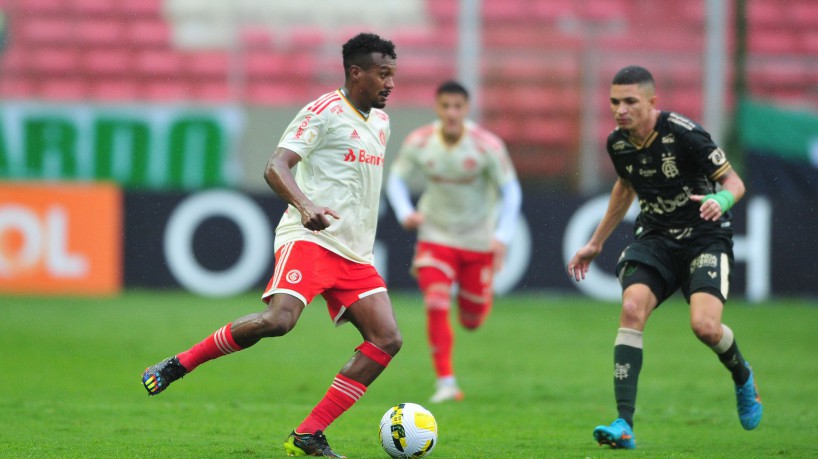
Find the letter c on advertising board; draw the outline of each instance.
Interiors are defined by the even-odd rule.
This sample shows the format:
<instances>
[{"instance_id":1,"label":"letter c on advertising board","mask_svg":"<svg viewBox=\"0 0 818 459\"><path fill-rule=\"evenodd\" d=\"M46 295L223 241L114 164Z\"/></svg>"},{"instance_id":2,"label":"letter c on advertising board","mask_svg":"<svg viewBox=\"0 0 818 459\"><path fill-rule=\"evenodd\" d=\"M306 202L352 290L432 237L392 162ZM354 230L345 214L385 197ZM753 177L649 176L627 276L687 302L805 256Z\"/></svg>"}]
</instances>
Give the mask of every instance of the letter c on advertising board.
<instances>
[{"instance_id":1,"label":"letter c on advertising board","mask_svg":"<svg viewBox=\"0 0 818 459\"><path fill-rule=\"evenodd\" d=\"M585 245L595 230L605 213L608 205L609 195L605 194L594 198L584 203L572 216L566 227L563 239L563 266L567 266L577 250ZM577 283L572 281L582 292L594 298L605 301L618 301L621 297L621 288L615 275L611 275L598 268L595 263L591 263L585 279ZM628 211L623 221L634 222L639 210L638 206L633 204Z\"/></svg>"}]
</instances>

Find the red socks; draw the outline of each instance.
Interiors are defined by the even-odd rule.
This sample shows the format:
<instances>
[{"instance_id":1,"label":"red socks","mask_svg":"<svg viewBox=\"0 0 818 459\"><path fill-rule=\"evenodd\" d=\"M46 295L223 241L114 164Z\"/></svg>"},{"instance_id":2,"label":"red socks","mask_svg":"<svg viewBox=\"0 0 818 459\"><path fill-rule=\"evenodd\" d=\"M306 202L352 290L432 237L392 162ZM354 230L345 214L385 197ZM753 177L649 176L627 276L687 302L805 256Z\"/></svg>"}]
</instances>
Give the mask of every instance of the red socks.
<instances>
[{"instance_id":1,"label":"red socks","mask_svg":"<svg viewBox=\"0 0 818 459\"><path fill-rule=\"evenodd\" d=\"M336 419L347 410L364 395L367 389L365 385L339 374L337 374L332 384L322 400L318 403L309 415L296 430L297 433L314 433L319 430L324 430Z\"/></svg>"},{"instance_id":2,"label":"red socks","mask_svg":"<svg viewBox=\"0 0 818 459\"><path fill-rule=\"evenodd\" d=\"M242 348L235 343L230 330L231 324L227 324L201 342L195 345L187 351L181 353L177 356L182 366L189 372L193 371L200 364L213 359L241 350Z\"/></svg>"},{"instance_id":3,"label":"red socks","mask_svg":"<svg viewBox=\"0 0 818 459\"><path fill-rule=\"evenodd\" d=\"M448 317L449 311L446 309L427 309L427 326L428 338L431 349L433 363L438 377L444 377L453 375L452 361L453 333Z\"/></svg>"}]
</instances>

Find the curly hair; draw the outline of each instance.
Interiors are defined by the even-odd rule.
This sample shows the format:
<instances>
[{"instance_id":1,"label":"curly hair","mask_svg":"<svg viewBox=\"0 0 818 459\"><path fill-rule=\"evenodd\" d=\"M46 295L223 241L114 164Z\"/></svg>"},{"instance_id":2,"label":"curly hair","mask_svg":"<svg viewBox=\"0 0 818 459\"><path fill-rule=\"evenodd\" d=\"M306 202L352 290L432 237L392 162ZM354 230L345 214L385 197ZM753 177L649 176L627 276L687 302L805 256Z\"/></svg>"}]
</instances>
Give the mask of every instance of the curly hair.
<instances>
[{"instance_id":1,"label":"curly hair","mask_svg":"<svg viewBox=\"0 0 818 459\"><path fill-rule=\"evenodd\" d=\"M345 75L349 76L350 68L354 65L365 69L373 64L372 53L380 52L382 56L390 56L393 60L397 58L393 42L386 40L375 34L371 33L360 33L347 41L342 48L343 63Z\"/></svg>"}]
</instances>

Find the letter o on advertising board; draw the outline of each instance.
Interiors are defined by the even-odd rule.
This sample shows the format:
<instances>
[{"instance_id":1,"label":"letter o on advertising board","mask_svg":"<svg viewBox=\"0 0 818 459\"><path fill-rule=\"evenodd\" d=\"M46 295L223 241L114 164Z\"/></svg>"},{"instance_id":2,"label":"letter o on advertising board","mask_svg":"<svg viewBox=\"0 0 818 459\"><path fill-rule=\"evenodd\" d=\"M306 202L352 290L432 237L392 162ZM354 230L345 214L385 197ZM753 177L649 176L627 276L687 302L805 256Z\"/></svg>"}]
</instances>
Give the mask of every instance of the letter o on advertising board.
<instances>
[{"instance_id":1,"label":"letter o on advertising board","mask_svg":"<svg viewBox=\"0 0 818 459\"><path fill-rule=\"evenodd\" d=\"M171 215L164 233L164 249L169 269L176 279L189 290L195 293L207 296L227 296L241 293L252 287L267 267L272 248L273 237L269 228L269 223L263 211L248 197L238 192L221 190L198 193L181 202ZM237 225L243 237L243 249L236 263L230 268L220 271L213 271L205 268L198 263L193 252L193 240L195 231L203 221L214 216L225 217Z\"/></svg>"}]
</instances>

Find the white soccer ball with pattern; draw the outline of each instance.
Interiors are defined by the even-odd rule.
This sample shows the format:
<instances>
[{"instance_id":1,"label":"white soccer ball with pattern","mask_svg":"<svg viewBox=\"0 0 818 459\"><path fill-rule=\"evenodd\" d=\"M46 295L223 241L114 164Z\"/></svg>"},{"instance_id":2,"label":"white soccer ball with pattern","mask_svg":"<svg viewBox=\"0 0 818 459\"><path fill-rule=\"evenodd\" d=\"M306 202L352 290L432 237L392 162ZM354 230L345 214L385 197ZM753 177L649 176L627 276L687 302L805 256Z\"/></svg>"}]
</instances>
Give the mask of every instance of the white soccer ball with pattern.
<instances>
[{"instance_id":1,"label":"white soccer ball with pattern","mask_svg":"<svg viewBox=\"0 0 818 459\"><path fill-rule=\"evenodd\" d=\"M380 422L379 435L382 446L389 456L393 458L418 458L428 456L437 444L438 431L436 421L432 413L420 405L413 403L402 403L390 408L383 416Z\"/></svg>"}]
</instances>

